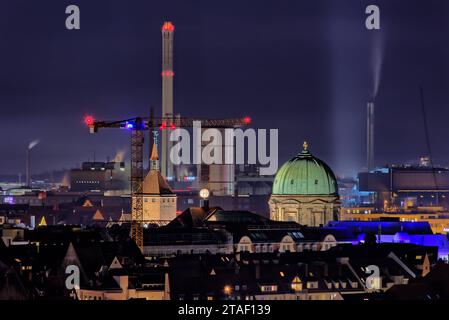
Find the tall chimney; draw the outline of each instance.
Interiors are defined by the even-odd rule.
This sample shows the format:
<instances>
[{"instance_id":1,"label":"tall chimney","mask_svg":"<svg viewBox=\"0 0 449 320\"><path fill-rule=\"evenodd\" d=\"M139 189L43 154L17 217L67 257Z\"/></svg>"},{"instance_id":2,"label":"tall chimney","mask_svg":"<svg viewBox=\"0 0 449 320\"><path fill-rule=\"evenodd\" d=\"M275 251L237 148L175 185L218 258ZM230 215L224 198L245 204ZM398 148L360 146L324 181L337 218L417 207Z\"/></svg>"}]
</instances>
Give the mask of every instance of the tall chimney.
<instances>
[{"instance_id":1,"label":"tall chimney","mask_svg":"<svg viewBox=\"0 0 449 320\"><path fill-rule=\"evenodd\" d=\"M173 68L173 53L174 25L170 22L164 22L162 29L162 116L165 120L165 127L162 131L161 169L162 175L166 177L173 177L173 166L170 160L170 150L171 144L169 140L170 132L169 128L173 122L173 79L174 75Z\"/></svg>"},{"instance_id":2,"label":"tall chimney","mask_svg":"<svg viewBox=\"0 0 449 320\"><path fill-rule=\"evenodd\" d=\"M31 155L31 150L39 144L39 140L34 140L28 145L26 157L26 186L31 187L32 180L31 177Z\"/></svg>"},{"instance_id":3,"label":"tall chimney","mask_svg":"<svg viewBox=\"0 0 449 320\"><path fill-rule=\"evenodd\" d=\"M375 112L374 108L375 108L374 102L368 102L367 107L367 167L368 171L374 170L374 134L375 116L374 112Z\"/></svg>"},{"instance_id":4,"label":"tall chimney","mask_svg":"<svg viewBox=\"0 0 449 320\"><path fill-rule=\"evenodd\" d=\"M31 187L31 176L30 159L30 155L31 149L29 148L27 148L26 159L26 185L27 187Z\"/></svg>"}]
</instances>

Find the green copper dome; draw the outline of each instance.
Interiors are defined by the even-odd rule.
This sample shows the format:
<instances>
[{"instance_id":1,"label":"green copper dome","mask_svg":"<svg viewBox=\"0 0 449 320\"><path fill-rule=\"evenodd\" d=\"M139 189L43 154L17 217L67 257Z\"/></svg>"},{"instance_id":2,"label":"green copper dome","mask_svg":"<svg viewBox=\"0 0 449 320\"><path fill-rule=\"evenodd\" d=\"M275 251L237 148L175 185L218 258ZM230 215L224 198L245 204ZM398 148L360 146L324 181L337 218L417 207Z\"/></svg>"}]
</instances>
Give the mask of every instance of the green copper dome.
<instances>
[{"instance_id":1,"label":"green copper dome","mask_svg":"<svg viewBox=\"0 0 449 320\"><path fill-rule=\"evenodd\" d=\"M332 171L327 164L311 155L308 151L308 146L305 141L303 151L283 165L277 172L273 186L273 195L338 195L338 187L334 173Z\"/></svg>"}]
</instances>

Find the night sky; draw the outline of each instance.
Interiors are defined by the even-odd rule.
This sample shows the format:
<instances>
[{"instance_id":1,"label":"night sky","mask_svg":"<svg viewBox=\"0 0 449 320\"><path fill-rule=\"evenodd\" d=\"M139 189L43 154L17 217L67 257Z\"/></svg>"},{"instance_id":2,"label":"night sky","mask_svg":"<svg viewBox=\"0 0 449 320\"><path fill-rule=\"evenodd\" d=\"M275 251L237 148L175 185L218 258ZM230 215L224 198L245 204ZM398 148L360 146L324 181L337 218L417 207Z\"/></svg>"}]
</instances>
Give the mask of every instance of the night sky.
<instances>
[{"instance_id":1,"label":"night sky","mask_svg":"<svg viewBox=\"0 0 449 320\"><path fill-rule=\"evenodd\" d=\"M215 118L251 116L255 128L279 128L281 163L300 151L303 140L308 140L311 152L327 162L338 175L353 175L365 165L365 122L366 102L372 97L374 84L373 58L376 52L384 57L376 106L376 164L411 162L427 153L419 93L420 84L424 89L432 151L435 163L449 166L448 122L449 50L449 2L445 0L398 0L372 1L338 0L202 1L94 0L72 1L52 0L0 0L0 174L15 174L25 171L25 154L28 143L35 139L42 141L33 151L33 171L40 172L69 168L89 159L104 160L129 146L129 136L124 132L113 130L90 135L83 123L83 115L92 114L99 119L119 119L148 114L151 105L160 113L161 99L161 27L164 20L172 20L175 26L175 114ZM381 10L381 31L368 31L365 27L365 9L368 4L378 4ZM81 30L71 32L65 28L65 7L71 4L79 5L81 12Z\"/></svg>"}]
</instances>

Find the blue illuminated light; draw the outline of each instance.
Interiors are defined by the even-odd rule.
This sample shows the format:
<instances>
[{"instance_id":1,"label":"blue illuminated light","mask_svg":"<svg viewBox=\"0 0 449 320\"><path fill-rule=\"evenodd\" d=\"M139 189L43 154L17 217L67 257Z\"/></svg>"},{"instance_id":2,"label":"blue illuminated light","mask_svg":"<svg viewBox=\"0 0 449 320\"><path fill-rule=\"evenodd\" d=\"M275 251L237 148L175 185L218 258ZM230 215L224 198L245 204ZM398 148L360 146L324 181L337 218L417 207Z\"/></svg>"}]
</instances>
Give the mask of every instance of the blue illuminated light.
<instances>
[{"instance_id":1,"label":"blue illuminated light","mask_svg":"<svg viewBox=\"0 0 449 320\"><path fill-rule=\"evenodd\" d=\"M134 124L130 122L126 122L126 126L125 124L126 129L133 129L134 128Z\"/></svg>"},{"instance_id":2,"label":"blue illuminated light","mask_svg":"<svg viewBox=\"0 0 449 320\"><path fill-rule=\"evenodd\" d=\"M14 204L14 198L12 197L5 197L4 199L4 203L9 204Z\"/></svg>"}]
</instances>

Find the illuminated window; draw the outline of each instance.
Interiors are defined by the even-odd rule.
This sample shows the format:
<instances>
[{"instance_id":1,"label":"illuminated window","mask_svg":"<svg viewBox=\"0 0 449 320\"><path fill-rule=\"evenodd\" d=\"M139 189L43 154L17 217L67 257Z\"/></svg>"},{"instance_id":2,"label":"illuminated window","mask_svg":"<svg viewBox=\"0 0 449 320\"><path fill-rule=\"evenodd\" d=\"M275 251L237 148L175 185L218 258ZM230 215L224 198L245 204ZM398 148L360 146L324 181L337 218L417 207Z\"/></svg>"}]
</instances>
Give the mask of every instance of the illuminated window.
<instances>
[{"instance_id":1,"label":"illuminated window","mask_svg":"<svg viewBox=\"0 0 449 320\"><path fill-rule=\"evenodd\" d=\"M318 283L316 282L307 282L307 288L310 289L314 288L318 288Z\"/></svg>"},{"instance_id":2,"label":"illuminated window","mask_svg":"<svg viewBox=\"0 0 449 320\"><path fill-rule=\"evenodd\" d=\"M296 276L293 280L293 281L291 285L292 290L297 291L302 291L303 287L302 283L298 276Z\"/></svg>"},{"instance_id":3,"label":"illuminated window","mask_svg":"<svg viewBox=\"0 0 449 320\"><path fill-rule=\"evenodd\" d=\"M277 285L264 285L262 286L261 287L261 291L264 292L276 292L277 290Z\"/></svg>"}]
</instances>

